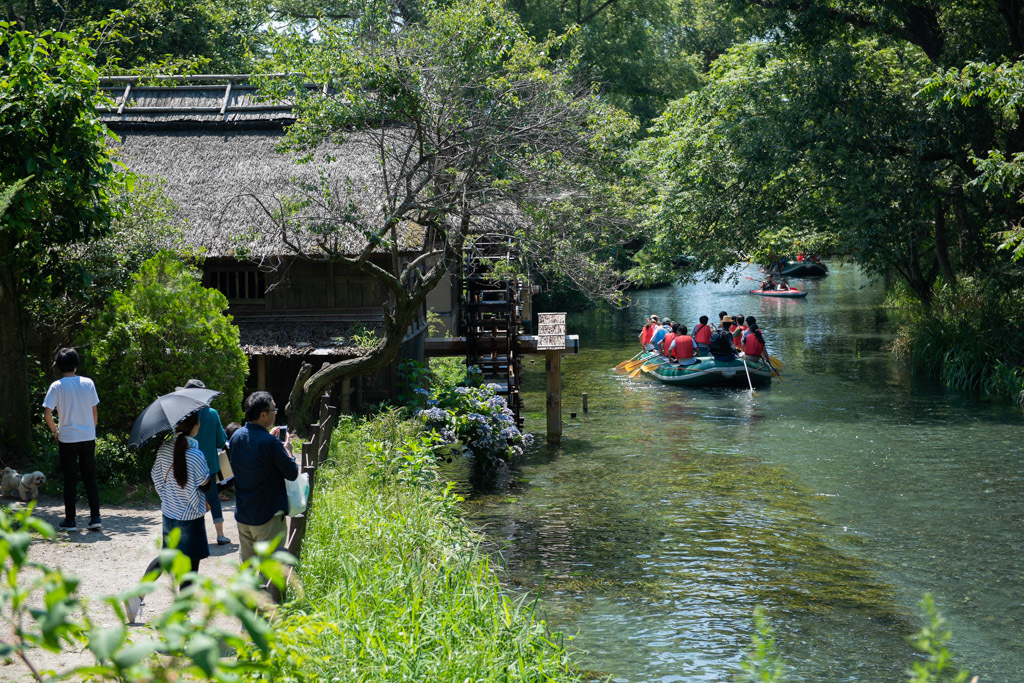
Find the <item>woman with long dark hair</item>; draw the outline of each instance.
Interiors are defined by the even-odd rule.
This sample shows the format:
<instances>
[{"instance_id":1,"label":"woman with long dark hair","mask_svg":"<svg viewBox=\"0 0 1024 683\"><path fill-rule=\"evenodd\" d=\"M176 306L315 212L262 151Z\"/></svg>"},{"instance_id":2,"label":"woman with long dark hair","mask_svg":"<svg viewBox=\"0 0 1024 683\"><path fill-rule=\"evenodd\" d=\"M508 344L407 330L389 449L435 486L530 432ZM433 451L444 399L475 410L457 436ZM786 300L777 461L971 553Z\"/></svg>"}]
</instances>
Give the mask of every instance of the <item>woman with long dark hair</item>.
<instances>
[{"instance_id":1,"label":"woman with long dark hair","mask_svg":"<svg viewBox=\"0 0 1024 683\"><path fill-rule=\"evenodd\" d=\"M200 561L210 556L205 523L206 503L205 491L210 485L210 474L206 459L195 438L199 428L198 414L194 413L175 426L176 436L166 441L159 447L151 473L155 488L161 500L161 508L163 519L163 542L166 548L170 533L176 528L182 531L177 548L191 560L191 571L198 572ZM134 622L139 615L143 604L140 598L134 597L125 602L130 621ZM145 574L161 570L158 556L147 567ZM187 587L190 582L184 581L181 588Z\"/></svg>"}]
</instances>

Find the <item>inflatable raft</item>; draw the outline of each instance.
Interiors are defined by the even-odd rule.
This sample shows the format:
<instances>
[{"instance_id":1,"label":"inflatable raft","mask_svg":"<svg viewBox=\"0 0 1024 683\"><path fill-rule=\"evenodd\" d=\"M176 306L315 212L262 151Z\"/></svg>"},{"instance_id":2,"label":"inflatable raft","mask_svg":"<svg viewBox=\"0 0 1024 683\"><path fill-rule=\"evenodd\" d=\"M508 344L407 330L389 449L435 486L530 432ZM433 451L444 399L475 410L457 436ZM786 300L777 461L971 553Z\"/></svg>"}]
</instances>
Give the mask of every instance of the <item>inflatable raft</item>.
<instances>
[{"instance_id":1,"label":"inflatable raft","mask_svg":"<svg viewBox=\"0 0 1024 683\"><path fill-rule=\"evenodd\" d=\"M780 276L785 277L824 277L829 273L826 264L814 261L788 261L785 267L780 270Z\"/></svg>"},{"instance_id":2,"label":"inflatable raft","mask_svg":"<svg viewBox=\"0 0 1024 683\"><path fill-rule=\"evenodd\" d=\"M647 374L666 384L695 387L727 387L748 388L749 386L742 358L737 358L730 361L723 361L708 357L700 357L694 364L686 365L667 361L650 369ZM764 386L770 384L772 371L770 365L762 360L747 358L746 363L751 383L755 386ZM649 355L652 363L665 358L653 353Z\"/></svg>"},{"instance_id":3,"label":"inflatable raft","mask_svg":"<svg viewBox=\"0 0 1024 683\"><path fill-rule=\"evenodd\" d=\"M792 288L787 290L750 290L750 293L755 295L780 298L801 298L806 297L808 293L805 291L793 289Z\"/></svg>"}]
</instances>

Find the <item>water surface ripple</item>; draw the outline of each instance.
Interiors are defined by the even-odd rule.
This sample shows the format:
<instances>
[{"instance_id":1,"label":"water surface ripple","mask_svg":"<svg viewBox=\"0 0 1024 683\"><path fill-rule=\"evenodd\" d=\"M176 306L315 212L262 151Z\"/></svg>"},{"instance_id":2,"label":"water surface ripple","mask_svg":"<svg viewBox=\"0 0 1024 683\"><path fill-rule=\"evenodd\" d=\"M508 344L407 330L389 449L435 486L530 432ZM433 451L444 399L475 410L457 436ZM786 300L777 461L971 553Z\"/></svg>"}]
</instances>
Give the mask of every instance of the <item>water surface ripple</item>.
<instances>
[{"instance_id":1,"label":"water surface ripple","mask_svg":"<svg viewBox=\"0 0 1024 683\"><path fill-rule=\"evenodd\" d=\"M511 488L469 499L466 509L505 558L511 591L542 596L542 616L555 628L572 635L584 667L622 681L721 681L734 679L751 638L753 607L763 604L776 631L777 646L794 681L902 681L915 656L905 638L922 624L917 602L930 590L951 624L962 663L987 681L1024 681L1024 576L1017 563L1024 528L1021 412L1009 406L969 399L910 377L884 350L895 329L880 307L883 289L851 267L839 266L826 279L800 283L812 292L804 301L771 300L749 296L746 283L663 288L635 294L638 309L570 315L569 329L581 336L581 355L563 359L565 435L560 447L545 446L543 357L526 364L527 427L539 437ZM785 361L784 382L757 391L687 390L615 374L612 366L634 354L637 328L647 313L666 315L692 326L702 313L714 318L720 310L756 315L766 333L770 352ZM590 413L581 414L581 391L589 393Z\"/></svg>"}]
</instances>

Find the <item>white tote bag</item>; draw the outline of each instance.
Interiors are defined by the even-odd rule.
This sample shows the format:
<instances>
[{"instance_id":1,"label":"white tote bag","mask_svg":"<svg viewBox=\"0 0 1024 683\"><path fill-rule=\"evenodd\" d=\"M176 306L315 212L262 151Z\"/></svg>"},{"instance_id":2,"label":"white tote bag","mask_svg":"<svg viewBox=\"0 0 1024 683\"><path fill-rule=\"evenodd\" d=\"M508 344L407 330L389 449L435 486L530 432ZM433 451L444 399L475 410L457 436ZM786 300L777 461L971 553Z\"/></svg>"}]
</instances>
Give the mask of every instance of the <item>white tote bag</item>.
<instances>
[{"instance_id":1,"label":"white tote bag","mask_svg":"<svg viewBox=\"0 0 1024 683\"><path fill-rule=\"evenodd\" d=\"M289 509L289 516L295 516L301 514L306 511L309 492L309 479L308 474L304 472L300 472L297 478L293 481L285 480Z\"/></svg>"}]
</instances>

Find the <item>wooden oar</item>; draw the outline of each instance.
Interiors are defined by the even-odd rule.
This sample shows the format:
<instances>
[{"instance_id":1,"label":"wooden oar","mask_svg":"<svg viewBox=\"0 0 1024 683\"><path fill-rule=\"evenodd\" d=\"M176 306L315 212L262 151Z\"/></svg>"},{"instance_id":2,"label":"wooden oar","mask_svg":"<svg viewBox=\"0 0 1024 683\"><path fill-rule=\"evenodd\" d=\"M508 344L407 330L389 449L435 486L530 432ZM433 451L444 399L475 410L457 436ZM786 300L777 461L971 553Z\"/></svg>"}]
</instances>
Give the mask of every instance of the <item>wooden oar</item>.
<instances>
[{"instance_id":1,"label":"wooden oar","mask_svg":"<svg viewBox=\"0 0 1024 683\"><path fill-rule=\"evenodd\" d=\"M649 362L644 364L641 368L643 371L647 372L656 367L663 365L672 359L665 357L660 357L658 360Z\"/></svg>"},{"instance_id":2,"label":"wooden oar","mask_svg":"<svg viewBox=\"0 0 1024 683\"><path fill-rule=\"evenodd\" d=\"M783 369L785 366L783 362L777 358L769 354L768 357L769 364L774 368Z\"/></svg>"},{"instance_id":3,"label":"wooden oar","mask_svg":"<svg viewBox=\"0 0 1024 683\"><path fill-rule=\"evenodd\" d=\"M647 352L644 352L641 358L627 362L623 367L623 371L627 373L637 369L650 359L651 355Z\"/></svg>"},{"instance_id":4,"label":"wooden oar","mask_svg":"<svg viewBox=\"0 0 1024 683\"><path fill-rule=\"evenodd\" d=\"M636 359L641 355L646 352L642 350L631 358L618 364L615 368L616 372L624 371L627 364Z\"/></svg>"},{"instance_id":5,"label":"wooden oar","mask_svg":"<svg viewBox=\"0 0 1024 683\"><path fill-rule=\"evenodd\" d=\"M629 377L634 378L638 376L642 371L647 371L664 363L664 361L660 362L646 362L639 367L637 367L634 371L630 373Z\"/></svg>"},{"instance_id":6,"label":"wooden oar","mask_svg":"<svg viewBox=\"0 0 1024 683\"><path fill-rule=\"evenodd\" d=\"M779 370L770 362L775 358L766 353L764 354L768 361L768 364L772 374L780 379L780 381L785 381L781 374L777 371ZM782 362L779 362L780 367ZM766 360L763 357L762 360Z\"/></svg>"}]
</instances>

